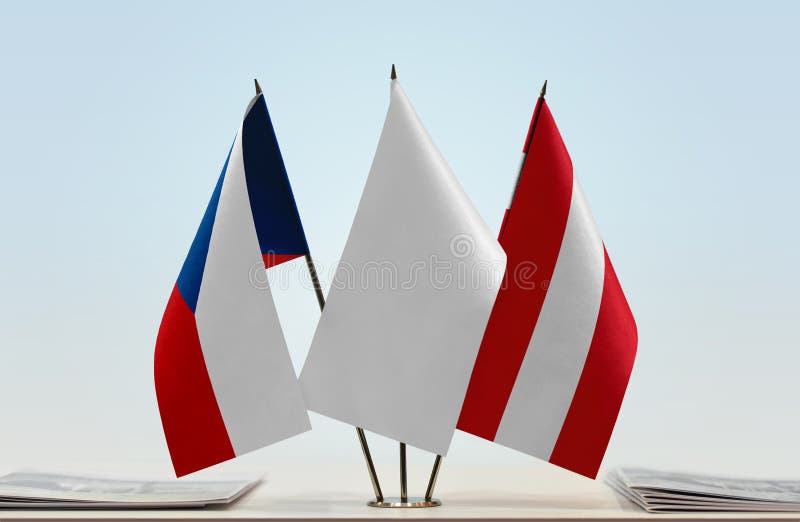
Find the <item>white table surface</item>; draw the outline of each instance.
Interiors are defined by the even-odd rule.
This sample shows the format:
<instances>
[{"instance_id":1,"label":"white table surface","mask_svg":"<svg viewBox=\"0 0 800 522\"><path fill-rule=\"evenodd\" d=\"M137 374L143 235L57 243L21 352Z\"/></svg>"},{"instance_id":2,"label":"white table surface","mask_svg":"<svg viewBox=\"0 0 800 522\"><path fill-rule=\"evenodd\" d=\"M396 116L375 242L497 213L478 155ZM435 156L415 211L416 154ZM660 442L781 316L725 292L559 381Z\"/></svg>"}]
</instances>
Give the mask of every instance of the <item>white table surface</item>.
<instances>
[{"instance_id":1,"label":"white table surface","mask_svg":"<svg viewBox=\"0 0 800 522\"><path fill-rule=\"evenodd\" d=\"M729 514L709 513L662 515L648 514L616 495L601 480L593 481L556 469L496 468L448 468L446 460L435 495L443 501L442 507L415 509L368 508L365 503L370 496L371 487L365 470L359 467L335 468L331 466L312 467L308 462L297 468L282 467L268 471L263 482L233 505L198 509L138 510L0 510L0 521L31 519L42 520L86 519L91 520L160 520L190 519L195 520L289 520L293 521L326 519L349 520L411 519L474 520L641 520L752 520L775 519L800 521L800 514ZM425 485L418 476L409 482L409 495L422 495ZM387 497L397 495L391 488L397 481L385 480L384 493Z\"/></svg>"}]
</instances>

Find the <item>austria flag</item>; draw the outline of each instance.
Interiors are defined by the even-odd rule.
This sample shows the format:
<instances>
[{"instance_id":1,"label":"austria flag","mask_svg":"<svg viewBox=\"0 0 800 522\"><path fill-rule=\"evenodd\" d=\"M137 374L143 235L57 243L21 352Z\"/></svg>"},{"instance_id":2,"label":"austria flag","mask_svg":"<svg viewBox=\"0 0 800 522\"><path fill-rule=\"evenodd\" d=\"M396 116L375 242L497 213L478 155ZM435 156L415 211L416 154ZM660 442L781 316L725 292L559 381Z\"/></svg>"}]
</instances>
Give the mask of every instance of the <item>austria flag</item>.
<instances>
[{"instance_id":1,"label":"austria flag","mask_svg":"<svg viewBox=\"0 0 800 522\"><path fill-rule=\"evenodd\" d=\"M269 288L253 279L254 272L309 253L308 247L263 95L258 94L250 103L166 307L156 342L154 367L156 391L164 432L176 473L179 477L311 429L310 423Z\"/></svg>"},{"instance_id":2,"label":"austria flag","mask_svg":"<svg viewBox=\"0 0 800 522\"><path fill-rule=\"evenodd\" d=\"M478 354L458 424L459 429L537 457L591 478L596 476L611 435L631 373L637 346L637 327L573 170L572 162L542 94L536 106L526 142L518 183L498 238L508 257L506 272Z\"/></svg>"}]
</instances>

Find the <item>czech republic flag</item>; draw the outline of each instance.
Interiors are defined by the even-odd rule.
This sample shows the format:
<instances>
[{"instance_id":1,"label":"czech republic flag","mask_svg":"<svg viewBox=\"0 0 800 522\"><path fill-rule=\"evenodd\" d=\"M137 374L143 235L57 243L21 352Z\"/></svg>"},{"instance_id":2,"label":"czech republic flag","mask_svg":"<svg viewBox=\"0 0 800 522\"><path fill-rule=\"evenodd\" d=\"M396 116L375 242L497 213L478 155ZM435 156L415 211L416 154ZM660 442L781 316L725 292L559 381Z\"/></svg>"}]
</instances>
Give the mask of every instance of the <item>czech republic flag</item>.
<instances>
[{"instance_id":1,"label":"czech republic flag","mask_svg":"<svg viewBox=\"0 0 800 522\"><path fill-rule=\"evenodd\" d=\"M156 392L165 436L176 474L182 476L311 429L309 419L269 288L257 283L253 277L255 269L268 268L310 252L263 95L259 93L249 104L210 201L167 304L156 342L154 366Z\"/></svg>"}]
</instances>

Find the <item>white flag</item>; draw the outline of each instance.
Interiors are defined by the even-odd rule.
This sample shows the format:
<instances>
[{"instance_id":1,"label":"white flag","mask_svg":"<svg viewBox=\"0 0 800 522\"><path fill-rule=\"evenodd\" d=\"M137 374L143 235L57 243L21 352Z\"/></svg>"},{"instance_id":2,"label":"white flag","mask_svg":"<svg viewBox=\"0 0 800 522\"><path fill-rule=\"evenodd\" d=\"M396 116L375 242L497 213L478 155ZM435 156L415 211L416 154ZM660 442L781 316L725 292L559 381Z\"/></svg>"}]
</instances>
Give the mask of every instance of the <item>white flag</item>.
<instances>
[{"instance_id":1,"label":"white flag","mask_svg":"<svg viewBox=\"0 0 800 522\"><path fill-rule=\"evenodd\" d=\"M308 409L440 455L447 454L478 350L505 270L505 255L431 139L396 79L392 81L389 109L369 176L326 304L300 378Z\"/></svg>"}]
</instances>

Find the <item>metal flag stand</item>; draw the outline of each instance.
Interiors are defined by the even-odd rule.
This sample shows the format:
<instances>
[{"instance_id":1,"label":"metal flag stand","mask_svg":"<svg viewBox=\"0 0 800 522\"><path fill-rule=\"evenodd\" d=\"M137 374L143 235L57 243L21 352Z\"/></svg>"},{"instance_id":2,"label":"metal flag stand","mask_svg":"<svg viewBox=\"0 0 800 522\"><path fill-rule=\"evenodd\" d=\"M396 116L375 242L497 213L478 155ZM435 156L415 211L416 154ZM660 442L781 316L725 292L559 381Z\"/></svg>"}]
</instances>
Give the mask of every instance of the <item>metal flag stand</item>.
<instances>
[{"instance_id":1,"label":"metal flag stand","mask_svg":"<svg viewBox=\"0 0 800 522\"><path fill-rule=\"evenodd\" d=\"M440 500L433 497L433 491L437 480L442 458L441 455L437 455L434 464L424 497L409 497L407 493L407 476L406 453L406 443L400 443L400 497L392 497L368 501L367 505L371 507L392 508L413 508L436 507L442 504Z\"/></svg>"},{"instance_id":2,"label":"metal flag stand","mask_svg":"<svg viewBox=\"0 0 800 522\"><path fill-rule=\"evenodd\" d=\"M441 454L436 456L424 497L408 497L407 486L406 443L400 443L400 470L401 486L400 497L394 497L384 498L364 430L360 427L356 427L357 435L367 467L368 473L374 490L375 498L366 503L371 507L396 508L409 508L432 507L441 506L441 501L432 497L441 464L442 458ZM321 312L325 308L325 298L310 251L305 256L306 262ZM257 79L254 79L256 95L262 94L262 90ZM392 81L397 78L394 64L392 65L391 76Z\"/></svg>"}]
</instances>

